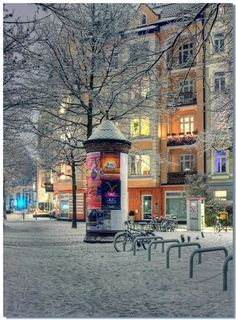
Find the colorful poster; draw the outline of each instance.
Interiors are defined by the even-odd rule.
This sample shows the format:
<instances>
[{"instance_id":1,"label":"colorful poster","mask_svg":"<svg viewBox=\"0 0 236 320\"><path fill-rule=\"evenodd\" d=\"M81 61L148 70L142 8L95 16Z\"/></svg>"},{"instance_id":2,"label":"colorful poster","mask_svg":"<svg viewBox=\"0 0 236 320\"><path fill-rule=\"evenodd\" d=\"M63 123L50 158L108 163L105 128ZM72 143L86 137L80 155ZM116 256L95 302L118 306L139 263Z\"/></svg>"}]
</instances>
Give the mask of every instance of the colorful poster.
<instances>
[{"instance_id":1,"label":"colorful poster","mask_svg":"<svg viewBox=\"0 0 236 320\"><path fill-rule=\"evenodd\" d=\"M118 175L119 178L120 170L120 154L118 153L102 153L101 157L100 166L100 172L103 179L105 175Z\"/></svg>"},{"instance_id":2,"label":"colorful poster","mask_svg":"<svg viewBox=\"0 0 236 320\"><path fill-rule=\"evenodd\" d=\"M119 180L102 180L102 209L109 209L118 210L122 207L120 207L120 202L121 184Z\"/></svg>"},{"instance_id":3,"label":"colorful poster","mask_svg":"<svg viewBox=\"0 0 236 320\"><path fill-rule=\"evenodd\" d=\"M99 180L100 178L100 152L94 152L87 154L87 163L88 177L91 177L93 181L94 180Z\"/></svg>"},{"instance_id":4,"label":"colorful poster","mask_svg":"<svg viewBox=\"0 0 236 320\"><path fill-rule=\"evenodd\" d=\"M101 189L100 172L100 152L95 152L87 154L87 165L88 175L87 179L88 183L88 189L87 194L88 192L87 201L87 208L90 209L101 209L101 197L102 193Z\"/></svg>"},{"instance_id":5,"label":"colorful poster","mask_svg":"<svg viewBox=\"0 0 236 320\"><path fill-rule=\"evenodd\" d=\"M87 208L90 209L101 209L102 191L101 181L99 179L98 181L91 179L93 178L88 177L88 181L87 200Z\"/></svg>"},{"instance_id":6,"label":"colorful poster","mask_svg":"<svg viewBox=\"0 0 236 320\"><path fill-rule=\"evenodd\" d=\"M96 210L92 209L94 210L88 210L87 213L86 226L87 224L87 230L110 230L111 228L111 212L107 210Z\"/></svg>"}]
</instances>

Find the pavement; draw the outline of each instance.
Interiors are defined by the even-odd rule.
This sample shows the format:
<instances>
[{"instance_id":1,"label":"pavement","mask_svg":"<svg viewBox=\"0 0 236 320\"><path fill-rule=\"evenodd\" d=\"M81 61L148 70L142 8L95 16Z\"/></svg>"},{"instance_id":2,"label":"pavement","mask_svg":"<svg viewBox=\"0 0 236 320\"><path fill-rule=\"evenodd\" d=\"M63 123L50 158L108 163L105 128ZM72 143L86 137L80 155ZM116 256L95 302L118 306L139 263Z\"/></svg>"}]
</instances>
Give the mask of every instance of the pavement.
<instances>
[{"instance_id":1,"label":"pavement","mask_svg":"<svg viewBox=\"0 0 236 320\"><path fill-rule=\"evenodd\" d=\"M51 219L47 217L37 217L37 220L34 216L33 218L33 213L25 213L24 216L21 212L17 212L15 213L7 214L7 221L26 221L41 220L46 221ZM182 225L178 225L177 231L181 231L182 232L187 231L187 225L186 225L180 224ZM206 227L202 230L205 232L214 232L214 227L210 226L211 227ZM232 228L229 227L228 230L232 232Z\"/></svg>"}]
</instances>

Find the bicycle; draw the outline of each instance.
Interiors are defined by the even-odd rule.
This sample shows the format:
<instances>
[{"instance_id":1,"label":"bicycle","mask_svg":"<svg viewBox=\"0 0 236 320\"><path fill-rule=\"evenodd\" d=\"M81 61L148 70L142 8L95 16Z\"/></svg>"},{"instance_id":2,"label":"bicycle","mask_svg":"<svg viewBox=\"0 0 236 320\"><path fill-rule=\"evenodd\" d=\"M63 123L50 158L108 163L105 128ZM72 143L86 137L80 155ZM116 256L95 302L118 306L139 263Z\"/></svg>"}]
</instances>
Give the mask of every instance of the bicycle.
<instances>
[{"instance_id":1,"label":"bicycle","mask_svg":"<svg viewBox=\"0 0 236 320\"><path fill-rule=\"evenodd\" d=\"M155 234L152 229L148 230L139 230L135 229L132 227L132 223L129 221L125 221L124 223L126 227L126 230L117 233L114 238L113 243L114 247L117 252L126 251L131 251L133 248L133 243L137 236L155 236ZM145 240L139 240L137 244L138 248L142 246L146 251L146 247L145 244L149 243L151 241Z\"/></svg>"},{"instance_id":2,"label":"bicycle","mask_svg":"<svg viewBox=\"0 0 236 320\"><path fill-rule=\"evenodd\" d=\"M226 232L227 232L227 228L231 225L231 222L228 216L228 212L219 212L216 217L216 221L214 227L214 232L217 233L218 233L223 230Z\"/></svg>"},{"instance_id":3,"label":"bicycle","mask_svg":"<svg viewBox=\"0 0 236 320\"><path fill-rule=\"evenodd\" d=\"M168 216L168 215L165 217L161 217L159 218L155 217L151 220L150 224L152 225L154 230L160 231L162 232L175 231L175 230L177 226L177 221L175 216L174 215Z\"/></svg>"}]
</instances>

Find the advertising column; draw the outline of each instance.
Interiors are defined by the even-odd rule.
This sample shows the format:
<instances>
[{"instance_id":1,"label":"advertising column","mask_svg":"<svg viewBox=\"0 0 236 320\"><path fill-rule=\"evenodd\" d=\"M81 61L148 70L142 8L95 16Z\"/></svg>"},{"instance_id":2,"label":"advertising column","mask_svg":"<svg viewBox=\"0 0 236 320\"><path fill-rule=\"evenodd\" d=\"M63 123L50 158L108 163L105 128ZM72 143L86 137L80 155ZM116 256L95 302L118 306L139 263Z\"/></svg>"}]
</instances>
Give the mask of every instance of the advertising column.
<instances>
[{"instance_id":1,"label":"advertising column","mask_svg":"<svg viewBox=\"0 0 236 320\"><path fill-rule=\"evenodd\" d=\"M117 127L109 120L104 120L95 131L93 135L84 143L87 154L87 206L86 229L86 235L84 241L89 242L104 242L109 240L108 237L113 237L116 232L124 229L123 221L127 220L128 208L128 186L127 177L128 157L128 153L131 143L125 139L123 135L119 132Z\"/></svg>"}]
</instances>

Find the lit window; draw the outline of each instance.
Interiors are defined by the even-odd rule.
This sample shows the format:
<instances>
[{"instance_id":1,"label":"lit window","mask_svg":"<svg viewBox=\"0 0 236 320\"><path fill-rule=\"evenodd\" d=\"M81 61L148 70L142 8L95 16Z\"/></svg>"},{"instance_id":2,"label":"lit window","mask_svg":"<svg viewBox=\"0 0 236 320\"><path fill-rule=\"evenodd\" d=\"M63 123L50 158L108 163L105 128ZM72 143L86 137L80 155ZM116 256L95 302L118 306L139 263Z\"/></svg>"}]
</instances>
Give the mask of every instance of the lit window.
<instances>
[{"instance_id":1,"label":"lit window","mask_svg":"<svg viewBox=\"0 0 236 320\"><path fill-rule=\"evenodd\" d=\"M217 174L226 173L226 152L224 151L216 151L214 154L214 173Z\"/></svg>"},{"instance_id":2,"label":"lit window","mask_svg":"<svg viewBox=\"0 0 236 320\"><path fill-rule=\"evenodd\" d=\"M183 154L185 155L180 155L180 171L183 172L188 172L188 171L192 172L194 168L194 155L190 154Z\"/></svg>"},{"instance_id":3,"label":"lit window","mask_svg":"<svg viewBox=\"0 0 236 320\"><path fill-rule=\"evenodd\" d=\"M225 39L224 33L217 33L219 34L215 34L214 39L214 51L217 53L226 51L225 50L224 38Z\"/></svg>"},{"instance_id":4,"label":"lit window","mask_svg":"<svg viewBox=\"0 0 236 320\"><path fill-rule=\"evenodd\" d=\"M145 14L142 14L140 20L140 25L146 25L147 23L147 18Z\"/></svg>"},{"instance_id":5,"label":"lit window","mask_svg":"<svg viewBox=\"0 0 236 320\"><path fill-rule=\"evenodd\" d=\"M135 118L131 120L131 135L132 137L143 136L149 136L150 134L150 119L147 117L143 117L138 118Z\"/></svg>"},{"instance_id":6,"label":"lit window","mask_svg":"<svg viewBox=\"0 0 236 320\"><path fill-rule=\"evenodd\" d=\"M220 5L219 8L219 12L220 14L224 14L225 10L224 5Z\"/></svg>"},{"instance_id":7,"label":"lit window","mask_svg":"<svg viewBox=\"0 0 236 320\"><path fill-rule=\"evenodd\" d=\"M220 200L225 200L226 202L227 198L227 191L225 190L221 190L223 191L214 191L214 195L215 199Z\"/></svg>"},{"instance_id":8,"label":"lit window","mask_svg":"<svg viewBox=\"0 0 236 320\"><path fill-rule=\"evenodd\" d=\"M186 116L188 117L184 117L180 118L180 132L186 133L191 132L194 130L194 125L193 116Z\"/></svg>"},{"instance_id":9,"label":"lit window","mask_svg":"<svg viewBox=\"0 0 236 320\"><path fill-rule=\"evenodd\" d=\"M150 156L148 155L131 155L131 175L150 175Z\"/></svg>"},{"instance_id":10,"label":"lit window","mask_svg":"<svg viewBox=\"0 0 236 320\"><path fill-rule=\"evenodd\" d=\"M215 92L221 92L225 91L225 74L222 72L217 72L219 73L215 73L215 82L214 84Z\"/></svg>"},{"instance_id":11,"label":"lit window","mask_svg":"<svg viewBox=\"0 0 236 320\"><path fill-rule=\"evenodd\" d=\"M185 44L180 47L179 50L179 64L182 65L188 66L192 63L193 55L193 44L191 43L187 44Z\"/></svg>"}]
</instances>

